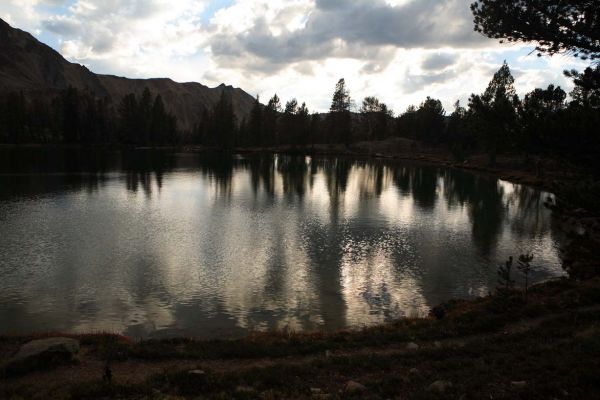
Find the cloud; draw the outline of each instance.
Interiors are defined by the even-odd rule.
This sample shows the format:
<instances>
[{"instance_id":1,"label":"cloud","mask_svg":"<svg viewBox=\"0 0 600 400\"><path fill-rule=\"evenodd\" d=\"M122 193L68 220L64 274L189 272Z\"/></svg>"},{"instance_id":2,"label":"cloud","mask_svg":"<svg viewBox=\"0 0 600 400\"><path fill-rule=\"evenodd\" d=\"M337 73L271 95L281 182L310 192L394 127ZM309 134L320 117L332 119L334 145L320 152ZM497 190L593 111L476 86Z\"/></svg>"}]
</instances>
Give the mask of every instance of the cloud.
<instances>
[{"instance_id":1,"label":"cloud","mask_svg":"<svg viewBox=\"0 0 600 400\"><path fill-rule=\"evenodd\" d=\"M433 84L442 84L446 82L452 78L456 76L456 71L452 70L447 70L439 72L432 72L420 74L414 74L414 75L409 72L405 75L405 78L402 87L405 93L412 93L419 90L423 90L423 88L428 87Z\"/></svg>"},{"instance_id":2,"label":"cloud","mask_svg":"<svg viewBox=\"0 0 600 400\"><path fill-rule=\"evenodd\" d=\"M441 99L448 110L457 99L465 102L470 93L481 93L505 58L514 70L519 94L555 81L569 91L569 83L562 75L562 69L583 67L581 62L559 57L549 58L526 57L530 50L522 45L504 46L473 32L468 0L218 0L209 4L208 0L3 0L0 4L0 16L19 28L30 31L42 41L49 43L71 61L84 64L93 71L137 78L168 77L178 81L198 81L212 87L222 82L240 87L265 101L276 92L284 101L294 97L314 111L327 111L336 81L343 76L357 105L366 95L375 95L396 111L404 110L409 104L420 104L427 95Z\"/></svg>"},{"instance_id":3,"label":"cloud","mask_svg":"<svg viewBox=\"0 0 600 400\"><path fill-rule=\"evenodd\" d=\"M458 60L459 55L455 53L434 53L424 59L421 65L422 69L431 71L432 70L441 70L446 68L454 64Z\"/></svg>"},{"instance_id":4,"label":"cloud","mask_svg":"<svg viewBox=\"0 0 600 400\"><path fill-rule=\"evenodd\" d=\"M205 2L193 0L179 0L175 2L164 0L138 0L125 3L119 0L92 1L88 0L77 0L67 9L65 14L50 15L42 20L42 28L59 36L61 53L70 60L89 65L107 65L107 61L112 61L112 67L118 66L121 74L139 77L147 77L153 74L169 75L169 65L177 63L178 58L195 56L201 50L202 38L200 18Z\"/></svg>"},{"instance_id":5,"label":"cloud","mask_svg":"<svg viewBox=\"0 0 600 400\"><path fill-rule=\"evenodd\" d=\"M365 72L381 69L373 67L390 55L381 48L430 49L490 46L490 41L473 32L470 11L463 0L422 0L392 5L382 0L359 0L351 2L334 0L318 0L314 3L297 1L288 7L283 7L276 2L262 3L256 7L264 12L256 13L244 13L242 29L229 23L249 8L247 2L240 1L222 12L214 21L209 44L217 62L225 66L247 68L246 60L260 60L255 66L255 70L263 69L265 73L271 73L293 62L331 58L349 58L376 61ZM286 23L291 20L302 21L301 28L289 29Z\"/></svg>"},{"instance_id":6,"label":"cloud","mask_svg":"<svg viewBox=\"0 0 600 400\"><path fill-rule=\"evenodd\" d=\"M58 15L60 16L54 16L47 19L42 22L42 26L49 31L57 34L63 36L71 37L79 34L82 29L82 25L80 21L72 17Z\"/></svg>"}]
</instances>

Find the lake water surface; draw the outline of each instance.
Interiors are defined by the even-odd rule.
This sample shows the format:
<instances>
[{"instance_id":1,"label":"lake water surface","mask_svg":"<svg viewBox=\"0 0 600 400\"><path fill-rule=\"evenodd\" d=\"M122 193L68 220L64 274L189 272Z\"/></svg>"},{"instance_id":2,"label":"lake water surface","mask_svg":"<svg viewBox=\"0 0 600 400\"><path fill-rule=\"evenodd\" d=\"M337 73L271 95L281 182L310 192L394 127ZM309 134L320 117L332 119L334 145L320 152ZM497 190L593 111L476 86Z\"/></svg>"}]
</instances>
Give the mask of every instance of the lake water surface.
<instances>
[{"instance_id":1,"label":"lake water surface","mask_svg":"<svg viewBox=\"0 0 600 400\"><path fill-rule=\"evenodd\" d=\"M239 336L256 329L326 330L375 324L405 316L426 315L430 308L450 298L486 295L497 286L497 266L509 256L532 251L537 268L534 281L564 274L558 256L561 237L543 203L548 193L484 176L440 168L413 166L397 162L280 156L231 156L144 150L118 152L78 149L0 149L0 334L53 330L74 332L113 331L136 337L191 335L206 338Z\"/></svg>"}]
</instances>

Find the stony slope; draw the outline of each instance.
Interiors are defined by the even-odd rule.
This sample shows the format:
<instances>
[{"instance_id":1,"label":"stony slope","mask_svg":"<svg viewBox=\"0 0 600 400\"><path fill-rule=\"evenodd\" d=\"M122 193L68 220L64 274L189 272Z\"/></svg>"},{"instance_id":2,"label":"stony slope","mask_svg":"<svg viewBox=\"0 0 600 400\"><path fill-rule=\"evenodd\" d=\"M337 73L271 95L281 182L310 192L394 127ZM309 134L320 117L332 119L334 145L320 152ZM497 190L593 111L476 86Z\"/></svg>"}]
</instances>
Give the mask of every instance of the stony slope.
<instances>
[{"instance_id":1,"label":"stony slope","mask_svg":"<svg viewBox=\"0 0 600 400\"><path fill-rule=\"evenodd\" d=\"M248 114L254 101L253 97L239 88L223 85L211 88L195 82L179 83L167 78L153 79L129 79L122 77L95 74L82 65L71 63L66 60L57 52L48 46L40 42L27 32L13 28L0 18L0 96L11 91L22 91L28 95L46 97L54 95L60 90L71 86L81 89L88 89L100 97L109 97L116 105L125 94L132 93L140 94L147 86L154 94L160 94L168 107L178 118L181 128L190 129L199 119L203 107L210 109L219 99L224 90L231 95L235 113L239 121Z\"/></svg>"}]
</instances>

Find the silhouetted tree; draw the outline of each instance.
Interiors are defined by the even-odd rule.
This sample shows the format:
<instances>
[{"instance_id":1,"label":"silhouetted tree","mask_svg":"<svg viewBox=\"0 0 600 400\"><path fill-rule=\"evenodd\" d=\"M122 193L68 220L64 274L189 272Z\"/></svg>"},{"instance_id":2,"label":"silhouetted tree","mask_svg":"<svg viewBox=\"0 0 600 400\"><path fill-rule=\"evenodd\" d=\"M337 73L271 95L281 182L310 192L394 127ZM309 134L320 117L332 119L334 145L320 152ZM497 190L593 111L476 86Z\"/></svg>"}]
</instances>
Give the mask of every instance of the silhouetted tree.
<instances>
[{"instance_id":1,"label":"silhouetted tree","mask_svg":"<svg viewBox=\"0 0 600 400\"><path fill-rule=\"evenodd\" d=\"M310 141L311 117L308 109L304 101L298 109L297 114L297 133L296 144L301 145L307 145Z\"/></svg>"},{"instance_id":2,"label":"silhouetted tree","mask_svg":"<svg viewBox=\"0 0 600 400\"><path fill-rule=\"evenodd\" d=\"M264 124L263 117L263 107L260 103L258 94L252 108L250 115L250 119L248 125L249 142L254 145L264 145L264 135L263 128Z\"/></svg>"},{"instance_id":3,"label":"silhouetted tree","mask_svg":"<svg viewBox=\"0 0 600 400\"><path fill-rule=\"evenodd\" d=\"M200 119L194 128L193 139L194 143L199 144L207 145L210 141L209 134L211 127L211 120L209 110L203 106L200 113Z\"/></svg>"},{"instance_id":4,"label":"silhouetted tree","mask_svg":"<svg viewBox=\"0 0 600 400\"><path fill-rule=\"evenodd\" d=\"M575 85L574 89L571 93L571 95L573 102L582 107L600 108L600 64L593 68L589 67L585 69L583 73L580 73L575 70L565 71L566 75L573 78L573 82Z\"/></svg>"},{"instance_id":5,"label":"silhouetted tree","mask_svg":"<svg viewBox=\"0 0 600 400\"><path fill-rule=\"evenodd\" d=\"M199 120L185 139L178 130L175 116L168 112L161 96L156 96L146 87L139 98L133 92L123 97L115 108L109 98L99 98L92 92L69 87L50 100L15 92L0 97L0 141L13 143L58 141L87 143L174 144L186 139L190 142L230 149L235 146L268 145L284 145L303 146L318 143L349 143L354 140L382 140L389 135L393 112L374 95L365 98L356 117L351 111L352 102L344 81L340 79L337 83L329 114L310 114L305 104L299 105L295 99L288 101L283 111L279 97L275 94L264 107L257 97L248 116L237 126L230 92L224 91L219 100L211 109L203 108L198 111ZM600 92L598 74L600 67L588 68L583 72L569 71L575 85L569 105L565 104L566 95L560 87L538 88L527 94L521 104L516 94L513 79L506 61L494 76L483 94L470 96L468 111L456 103L454 112L447 118L440 101L429 97L417 108L411 106L395 120L395 135L421 140L430 144L443 144L449 147L457 160L463 160L466 153L479 149L486 149L493 164L499 151L523 152L527 161L530 155L548 152L600 171L600 135L596 134L600 121Z\"/></svg>"},{"instance_id":6,"label":"silhouetted tree","mask_svg":"<svg viewBox=\"0 0 600 400\"><path fill-rule=\"evenodd\" d=\"M231 100L231 95L223 91L220 99L214 107L212 117L214 121L213 129L213 133L215 137L215 142L218 147L225 149L230 149L235 145L234 141L236 125L235 117Z\"/></svg>"},{"instance_id":7,"label":"silhouetted tree","mask_svg":"<svg viewBox=\"0 0 600 400\"><path fill-rule=\"evenodd\" d=\"M154 100L147 120L144 125L148 125L148 140L152 143L158 143L156 142L174 144L177 140L177 125L175 116L167 112L164 105L161 95L159 93Z\"/></svg>"},{"instance_id":8,"label":"silhouetted tree","mask_svg":"<svg viewBox=\"0 0 600 400\"><path fill-rule=\"evenodd\" d=\"M527 299L529 282L529 275L532 271L531 261L533 260L534 256L531 254L521 254L518 259L518 263L517 267L524 276L524 291L525 299Z\"/></svg>"},{"instance_id":9,"label":"silhouetted tree","mask_svg":"<svg viewBox=\"0 0 600 400\"><path fill-rule=\"evenodd\" d=\"M512 272L513 258L514 257L510 256L504 265L499 266L497 273L498 273L499 279L498 283L499 283L504 291L507 292L512 288L515 282L512 278Z\"/></svg>"},{"instance_id":10,"label":"silhouetted tree","mask_svg":"<svg viewBox=\"0 0 600 400\"><path fill-rule=\"evenodd\" d=\"M152 117L153 105L153 97L151 92L148 87L145 87L142 93L139 103L138 107L139 117L139 121L138 142L143 143L147 143L150 141L152 141L150 137L150 132L153 116ZM164 113L164 106L162 110ZM162 106L162 99L161 104Z\"/></svg>"},{"instance_id":11,"label":"silhouetted tree","mask_svg":"<svg viewBox=\"0 0 600 400\"><path fill-rule=\"evenodd\" d=\"M123 97L118 107L120 139L123 143L138 144L176 144L178 133L176 117L172 114L167 112L160 94L154 98L151 92L146 87L139 102L133 92Z\"/></svg>"},{"instance_id":12,"label":"silhouetted tree","mask_svg":"<svg viewBox=\"0 0 600 400\"><path fill-rule=\"evenodd\" d=\"M445 112L441 102L442 101L428 97L420 106L416 113L416 121L417 137L422 140L430 144L438 142L444 132L444 118Z\"/></svg>"},{"instance_id":13,"label":"silhouetted tree","mask_svg":"<svg viewBox=\"0 0 600 400\"><path fill-rule=\"evenodd\" d=\"M243 117L236 132L236 137L235 142L237 147L247 147L250 145L249 136L250 138L249 132L249 128L248 119L245 117Z\"/></svg>"},{"instance_id":14,"label":"silhouetted tree","mask_svg":"<svg viewBox=\"0 0 600 400\"><path fill-rule=\"evenodd\" d=\"M468 125L467 114L467 110L460 105L460 101L456 101L454 105L455 109L448 119L445 141L449 146L454 158L458 161L462 161L466 158L466 153L474 148L474 142L470 134Z\"/></svg>"},{"instance_id":15,"label":"silhouetted tree","mask_svg":"<svg viewBox=\"0 0 600 400\"><path fill-rule=\"evenodd\" d=\"M279 139L278 124L279 116L282 110L280 100L276 93L269 101L264 111L263 125L264 129L265 143L271 145L277 144Z\"/></svg>"},{"instance_id":16,"label":"silhouetted tree","mask_svg":"<svg viewBox=\"0 0 600 400\"><path fill-rule=\"evenodd\" d=\"M46 142L50 137L49 132L51 124L51 118L49 106L40 98L34 98L31 102L27 111L26 123L29 127L29 140L37 142Z\"/></svg>"},{"instance_id":17,"label":"silhouetted tree","mask_svg":"<svg viewBox=\"0 0 600 400\"><path fill-rule=\"evenodd\" d=\"M571 1L553 0L480 0L470 4L474 17L475 30L491 38L505 39L511 42L537 42L536 49L539 53L546 53L552 55L558 53L571 53L584 59L600 59L600 9L596 0Z\"/></svg>"},{"instance_id":18,"label":"silhouetted tree","mask_svg":"<svg viewBox=\"0 0 600 400\"><path fill-rule=\"evenodd\" d=\"M598 155L600 151L600 136L597 132L600 125L600 87L597 86L600 75L600 65L593 70L589 68L580 74L575 72L569 73L574 79L575 87L570 94L572 99L567 109L559 115L559 122L555 127L555 136L560 138L556 144L555 150L562 154L566 155L573 161L600 171L600 159ZM556 132L557 128L561 130Z\"/></svg>"},{"instance_id":19,"label":"silhouetted tree","mask_svg":"<svg viewBox=\"0 0 600 400\"><path fill-rule=\"evenodd\" d=\"M312 145L319 143L323 143L324 141L323 139L325 135L321 115L314 113L310 118L310 123L308 143Z\"/></svg>"},{"instance_id":20,"label":"silhouetted tree","mask_svg":"<svg viewBox=\"0 0 600 400\"><path fill-rule=\"evenodd\" d=\"M298 138L299 134L297 113L298 109L298 103L296 98L289 100L286 104L282 118L282 130L280 130L281 134L279 140L280 142L285 143L289 143L294 145L298 145Z\"/></svg>"},{"instance_id":21,"label":"silhouetted tree","mask_svg":"<svg viewBox=\"0 0 600 400\"><path fill-rule=\"evenodd\" d=\"M416 106L410 105L405 112L398 116L396 123L396 128L397 136L405 137L410 138L416 138L417 134L417 111Z\"/></svg>"},{"instance_id":22,"label":"silhouetted tree","mask_svg":"<svg viewBox=\"0 0 600 400\"><path fill-rule=\"evenodd\" d=\"M62 93L63 115L63 133L64 141L72 143L78 141L80 132L79 130L80 122L80 102L78 90L72 87L70 87Z\"/></svg>"},{"instance_id":23,"label":"silhouetted tree","mask_svg":"<svg viewBox=\"0 0 600 400\"><path fill-rule=\"evenodd\" d=\"M559 87L554 87L554 85L549 85L547 89L541 89L537 88L531 92L525 95L519 111L522 129L518 142L518 146L524 153L527 161L530 154L541 149L543 145L554 139L550 137L555 129L558 113L564 109L565 105L566 93Z\"/></svg>"},{"instance_id":24,"label":"silhouetted tree","mask_svg":"<svg viewBox=\"0 0 600 400\"><path fill-rule=\"evenodd\" d=\"M495 164L498 151L502 144L510 143L514 139L516 132L516 112L519 102L514 86L514 79L506 62L504 62L501 68L495 73L486 90L482 95L472 95L469 100L469 112L475 123L474 126L489 156L490 164Z\"/></svg>"},{"instance_id":25,"label":"silhouetted tree","mask_svg":"<svg viewBox=\"0 0 600 400\"><path fill-rule=\"evenodd\" d=\"M347 145L352 141L351 112L350 113L351 103L351 98L347 89L345 81L342 77L337 84L333 96L327 121L328 129L328 141L331 143L343 143Z\"/></svg>"},{"instance_id":26,"label":"silhouetted tree","mask_svg":"<svg viewBox=\"0 0 600 400\"><path fill-rule=\"evenodd\" d=\"M120 138L123 143L138 143L138 132L140 127L139 118L139 109L136 97L134 93L129 94L124 96L121 101L118 108L120 132Z\"/></svg>"},{"instance_id":27,"label":"silhouetted tree","mask_svg":"<svg viewBox=\"0 0 600 400\"><path fill-rule=\"evenodd\" d=\"M26 107L26 103L24 95L22 92L11 92L6 97L4 109L5 115L4 119L8 138L13 143L19 143L25 139Z\"/></svg>"},{"instance_id":28,"label":"silhouetted tree","mask_svg":"<svg viewBox=\"0 0 600 400\"><path fill-rule=\"evenodd\" d=\"M379 101L379 99L374 96L369 96L364 98L360 110L362 126L363 138L367 140L383 140L388 136L389 128L389 122L392 117L392 114L385 103Z\"/></svg>"}]
</instances>

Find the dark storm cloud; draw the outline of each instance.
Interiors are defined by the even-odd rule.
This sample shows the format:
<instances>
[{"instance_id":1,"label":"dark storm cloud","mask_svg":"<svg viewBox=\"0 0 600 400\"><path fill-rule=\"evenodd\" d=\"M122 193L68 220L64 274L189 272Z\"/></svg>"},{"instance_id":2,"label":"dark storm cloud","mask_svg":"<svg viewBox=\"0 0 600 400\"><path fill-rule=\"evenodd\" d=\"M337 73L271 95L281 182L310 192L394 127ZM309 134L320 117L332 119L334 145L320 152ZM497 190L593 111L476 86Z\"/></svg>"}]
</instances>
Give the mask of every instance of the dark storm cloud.
<instances>
[{"instance_id":1,"label":"dark storm cloud","mask_svg":"<svg viewBox=\"0 0 600 400\"><path fill-rule=\"evenodd\" d=\"M212 37L211 44L214 55L221 57L230 65L237 62L246 67L247 56L260 58L273 70L300 60L319 60L331 57L346 57L372 61L374 56L379 55L378 48L385 46L408 49L417 48L429 49L446 47L465 48L476 47L489 42L479 35L473 32L468 0L416 0L400 6L390 6L382 0L358 1L350 2L343 0L318 0L306 23L306 27L292 32L286 31L275 37L271 32L265 18L259 18L250 30L236 35L221 33Z\"/></svg>"}]
</instances>

